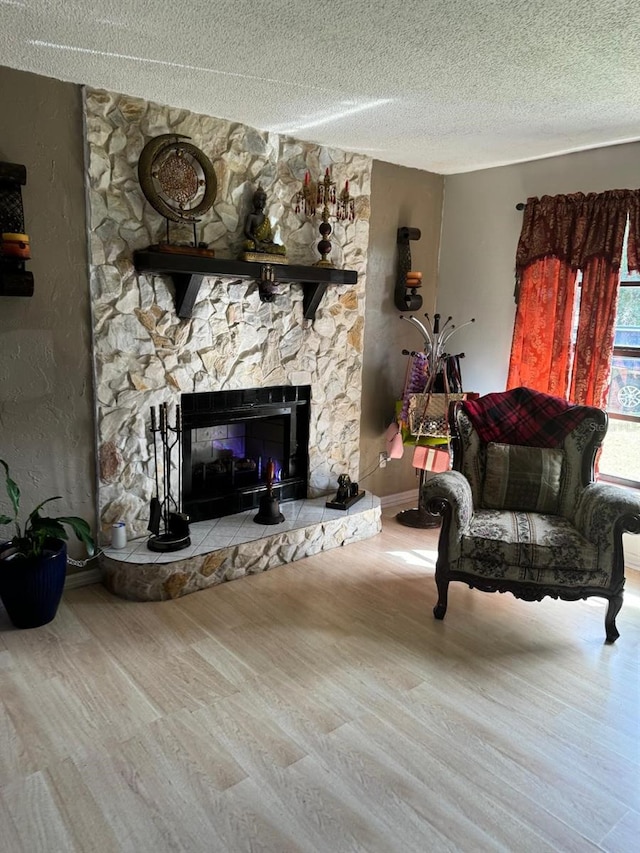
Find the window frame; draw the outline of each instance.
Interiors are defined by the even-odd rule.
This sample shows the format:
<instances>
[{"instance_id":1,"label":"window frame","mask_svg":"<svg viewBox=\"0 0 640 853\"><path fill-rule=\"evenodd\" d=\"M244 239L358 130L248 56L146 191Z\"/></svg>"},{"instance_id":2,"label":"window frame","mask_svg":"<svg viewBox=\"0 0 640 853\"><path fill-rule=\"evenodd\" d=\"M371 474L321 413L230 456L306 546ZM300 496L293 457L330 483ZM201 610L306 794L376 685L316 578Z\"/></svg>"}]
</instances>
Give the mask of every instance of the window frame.
<instances>
[{"instance_id":1,"label":"window frame","mask_svg":"<svg viewBox=\"0 0 640 853\"><path fill-rule=\"evenodd\" d=\"M636 489L640 489L640 481L630 479L602 472L598 472L598 480L604 482L620 485ZM613 347L612 358L616 356L637 358L640 359L640 347L626 346ZM621 277L619 283L619 288L630 286L640 288L640 274L630 274L621 270ZM609 419L629 422L640 423L640 413L630 415L606 411Z\"/></svg>"}]
</instances>

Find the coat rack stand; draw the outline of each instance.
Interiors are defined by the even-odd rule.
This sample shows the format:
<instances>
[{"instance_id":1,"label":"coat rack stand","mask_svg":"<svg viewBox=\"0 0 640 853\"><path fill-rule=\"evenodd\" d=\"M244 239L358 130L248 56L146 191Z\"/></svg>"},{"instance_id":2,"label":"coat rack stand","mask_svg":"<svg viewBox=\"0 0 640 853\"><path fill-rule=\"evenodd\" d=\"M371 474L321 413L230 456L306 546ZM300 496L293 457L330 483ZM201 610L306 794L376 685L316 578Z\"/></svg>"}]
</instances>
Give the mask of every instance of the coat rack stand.
<instances>
[{"instance_id":1,"label":"coat rack stand","mask_svg":"<svg viewBox=\"0 0 640 853\"><path fill-rule=\"evenodd\" d=\"M454 392L462 392L462 387L458 360L465 357L464 353L452 355L444 351L446 344L459 329L476 321L472 319L458 327L453 323L450 315L441 325L441 315L437 313L431 318L427 312L424 322L413 316L400 315L400 319L407 320L421 332L424 344L424 354L413 351L403 350L403 354L413 359L420 355L424 366L426 355L425 383L432 379L434 393L441 393L447 386ZM423 504L422 494L427 472L424 468L415 468L419 473L419 488L418 507L401 511L395 515L399 523L409 527L426 529L440 527L441 517L428 512ZM413 384L422 374L422 366L415 376L412 370L408 369L404 392L405 399L407 393L422 393L424 389L413 388ZM415 238L409 233L411 229L399 229L398 240L400 245L401 237L405 239L408 253L408 241ZM448 441L439 442L434 440L428 443L435 448L448 447ZM442 382L443 388L439 387L439 380L446 371L448 382ZM409 442L415 446L419 446L420 436L416 436L416 441ZM402 412L401 418L406 417L406 411Z\"/></svg>"}]
</instances>

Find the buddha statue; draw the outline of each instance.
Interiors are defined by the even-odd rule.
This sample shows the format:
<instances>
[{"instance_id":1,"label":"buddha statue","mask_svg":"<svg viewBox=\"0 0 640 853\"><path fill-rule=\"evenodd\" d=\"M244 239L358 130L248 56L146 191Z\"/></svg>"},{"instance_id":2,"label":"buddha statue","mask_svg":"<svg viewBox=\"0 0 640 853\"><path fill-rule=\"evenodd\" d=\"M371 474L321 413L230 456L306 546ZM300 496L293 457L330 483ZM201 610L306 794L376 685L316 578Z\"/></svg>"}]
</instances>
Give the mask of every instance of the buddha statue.
<instances>
[{"instance_id":1,"label":"buddha statue","mask_svg":"<svg viewBox=\"0 0 640 853\"><path fill-rule=\"evenodd\" d=\"M266 193L260 184L253 195L253 211L246 216L244 231L246 239L243 245L243 252L240 259L251 261L268 260L272 263L286 263L286 247L280 244L275 243L273 239L273 230L268 217L265 212L266 200Z\"/></svg>"}]
</instances>

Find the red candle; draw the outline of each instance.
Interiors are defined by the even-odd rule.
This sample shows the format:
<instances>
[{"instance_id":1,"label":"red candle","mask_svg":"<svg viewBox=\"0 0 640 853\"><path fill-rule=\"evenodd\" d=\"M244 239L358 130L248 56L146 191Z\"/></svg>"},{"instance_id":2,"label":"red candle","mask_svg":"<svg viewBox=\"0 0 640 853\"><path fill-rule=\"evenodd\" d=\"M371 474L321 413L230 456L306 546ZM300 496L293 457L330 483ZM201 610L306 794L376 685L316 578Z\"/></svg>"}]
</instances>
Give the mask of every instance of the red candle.
<instances>
[{"instance_id":1,"label":"red candle","mask_svg":"<svg viewBox=\"0 0 640 853\"><path fill-rule=\"evenodd\" d=\"M329 167L327 167L325 173L326 176L329 177Z\"/></svg>"},{"instance_id":2,"label":"red candle","mask_svg":"<svg viewBox=\"0 0 640 853\"><path fill-rule=\"evenodd\" d=\"M350 181L346 180L345 185L345 195L348 195L349 187L349 182Z\"/></svg>"},{"instance_id":3,"label":"red candle","mask_svg":"<svg viewBox=\"0 0 640 853\"><path fill-rule=\"evenodd\" d=\"M310 175L308 171L305 172L304 184L307 185L309 184L310 180Z\"/></svg>"}]
</instances>

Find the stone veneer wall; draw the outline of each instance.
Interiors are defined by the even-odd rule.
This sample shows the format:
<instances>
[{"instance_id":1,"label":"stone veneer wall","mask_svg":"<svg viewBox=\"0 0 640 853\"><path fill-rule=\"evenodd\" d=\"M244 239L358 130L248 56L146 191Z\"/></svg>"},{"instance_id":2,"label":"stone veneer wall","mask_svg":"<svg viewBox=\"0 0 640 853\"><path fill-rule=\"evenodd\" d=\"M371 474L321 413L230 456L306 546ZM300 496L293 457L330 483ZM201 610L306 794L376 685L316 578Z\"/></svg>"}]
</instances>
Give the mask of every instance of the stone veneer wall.
<instances>
[{"instance_id":1,"label":"stone veneer wall","mask_svg":"<svg viewBox=\"0 0 640 853\"><path fill-rule=\"evenodd\" d=\"M341 472L358 477L365 277L368 240L371 160L364 156L302 142L234 123L105 91L85 89L85 111L88 151L89 237L99 464L99 510L103 531L115 520L126 520L130 536L146 531L149 501L154 489L153 453L148 430L149 408L162 402L177 404L181 393L287 384L312 386L309 496L332 491ZM133 252L164 239L165 221L146 203L137 178L137 161L148 139L164 133L184 133L212 159L218 180L217 201L200 223L198 237L216 250L217 257L236 257L240 249L245 218L258 182L266 189L271 222L278 225L276 240L287 245L289 262L310 265L317 260L318 223L294 212L294 198L308 168L315 177L329 167L339 189L347 178L356 201L356 222L334 223L332 260L338 266L359 271L357 287L328 287L313 324L303 321L301 285L282 285L274 303L261 303L254 281L211 278L203 282L191 319L180 320L175 313L171 281L160 276L137 276L132 264ZM173 241L190 237L178 227L170 233Z\"/></svg>"}]
</instances>

